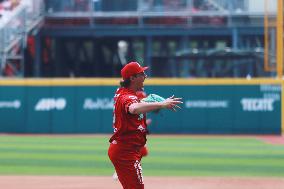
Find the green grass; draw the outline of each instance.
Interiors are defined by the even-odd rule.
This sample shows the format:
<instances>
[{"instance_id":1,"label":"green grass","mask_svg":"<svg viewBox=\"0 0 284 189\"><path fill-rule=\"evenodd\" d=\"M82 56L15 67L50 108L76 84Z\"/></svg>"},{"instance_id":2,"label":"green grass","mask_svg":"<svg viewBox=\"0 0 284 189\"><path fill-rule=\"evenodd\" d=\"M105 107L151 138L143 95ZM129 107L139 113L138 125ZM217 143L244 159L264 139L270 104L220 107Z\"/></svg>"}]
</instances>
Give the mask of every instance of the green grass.
<instances>
[{"instance_id":1,"label":"green grass","mask_svg":"<svg viewBox=\"0 0 284 189\"><path fill-rule=\"evenodd\" d=\"M144 158L142 162L144 176L161 176L253 176L284 177L284 145L276 145L268 144L254 138L218 137L206 137L178 136L174 137L158 136L148 136L149 156ZM107 156L107 150L109 145L107 136L39 136L0 136L0 175L111 175L113 172L113 168Z\"/></svg>"}]
</instances>

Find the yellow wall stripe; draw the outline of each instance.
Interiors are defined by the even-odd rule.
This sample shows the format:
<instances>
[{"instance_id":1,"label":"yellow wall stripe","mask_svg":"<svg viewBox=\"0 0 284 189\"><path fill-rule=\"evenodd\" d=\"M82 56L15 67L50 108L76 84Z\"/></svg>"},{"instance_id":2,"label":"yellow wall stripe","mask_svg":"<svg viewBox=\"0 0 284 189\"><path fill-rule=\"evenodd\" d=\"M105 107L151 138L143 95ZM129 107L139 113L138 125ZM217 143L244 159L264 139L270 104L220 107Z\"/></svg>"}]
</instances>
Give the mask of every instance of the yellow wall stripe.
<instances>
[{"instance_id":1,"label":"yellow wall stripe","mask_svg":"<svg viewBox=\"0 0 284 189\"><path fill-rule=\"evenodd\" d=\"M77 79L63 78L57 78L55 79L1 79L0 82L0 86L105 86L103 85L108 86L119 85L119 78L113 79L115 78L98 78L94 79L82 78Z\"/></svg>"},{"instance_id":2,"label":"yellow wall stripe","mask_svg":"<svg viewBox=\"0 0 284 189\"><path fill-rule=\"evenodd\" d=\"M119 86L120 78L80 78L76 79L64 78L58 78L54 79L0 79L0 86ZM265 78L251 79L197 79L189 79L167 78L156 78L150 79L150 78L145 81L145 85L166 85L164 86L171 85L246 85L269 84L282 84L282 80L273 78L269 79Z\"/></svg>"}]
</instances>

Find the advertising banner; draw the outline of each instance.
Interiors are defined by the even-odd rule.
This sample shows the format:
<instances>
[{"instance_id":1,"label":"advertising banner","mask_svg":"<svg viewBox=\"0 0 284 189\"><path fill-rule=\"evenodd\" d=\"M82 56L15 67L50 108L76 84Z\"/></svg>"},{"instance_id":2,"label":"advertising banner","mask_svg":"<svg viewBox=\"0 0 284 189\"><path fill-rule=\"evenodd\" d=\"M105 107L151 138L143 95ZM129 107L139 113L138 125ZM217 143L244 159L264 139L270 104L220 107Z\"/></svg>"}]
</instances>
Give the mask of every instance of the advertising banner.
<instances>
[{"instance_id":1,"label":"advertising banner","mask_svg":"<svg viewBox=\"0 0 284 189\"><path fill-rule=\"evenodd\" d=\"M184 102L183 109L176 113L169 112L164 110L160 111L162 115L151 115L155 125L149 129L156 133L195 133L202 134L211 133L222 134L226 133L231 134L281 134L281 85L227 85L220 85L200 86L196 85L194 86L162 86L148 87L147 89L148 93L157 92L164 97L168 97L174 94L179 97L182 97Z\"/></svg>"},{"instance_id":2,"label":"advertising banner","mask_svg":"<svg viewBox=\"0 0 284 189\"><path fill-rule=\"evenodd\" d=\"M0 87L0 118L1 122L0 127L0 132L25 132L26 130L26 111L27 103L25 99L26 95L26 88L24 87L20 87L8 86L6 87Z\"/></svg>"},{"instance_id":3,"label":"advertising banner","mask_svg":"<svg viewBox=\"0 0 284 189\"><path fill-rule=\"evenodd\" d=\"M177 112L171 112L168 110L162 110L157 114L152 112L149 115L153 122L149 126L150 133L185 134L281 134L281 85L270 85L173 85L161 86L147 85L145 88L147 94L155 93L164 97L169 97L174 94L178 97L182 97L184 104L181 105L182 109ZM112 133L113 96L117 86L0 86L0 117L1 121L0 132L15 133Z\"/></svg>"}]
</instances>

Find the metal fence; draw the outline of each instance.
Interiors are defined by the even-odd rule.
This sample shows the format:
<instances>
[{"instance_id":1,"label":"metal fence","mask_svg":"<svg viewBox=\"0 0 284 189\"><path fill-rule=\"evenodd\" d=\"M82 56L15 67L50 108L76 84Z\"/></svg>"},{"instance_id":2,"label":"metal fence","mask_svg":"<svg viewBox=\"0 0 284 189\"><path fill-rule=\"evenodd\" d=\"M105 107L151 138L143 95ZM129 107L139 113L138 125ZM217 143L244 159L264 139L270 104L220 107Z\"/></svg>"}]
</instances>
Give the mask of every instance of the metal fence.
<instances>
[{"instance_id":1,"label":"metal fence","mask_svg":"<svg viewBox=\"0 0 284 189\"><path fill-rule=\"evenodd\" d=\"M119 0L115 1L111 0L67 0L63 1L53 0L45 0L45 9L47 18L56 19L84 18L90 20L90 22L85 22L84 25L105 25L116 24L119 26L132 25L136 25L145 27L155 25L179 25L191 27L210 26L253 26L263 26L263 20L265 0L180 0ZM276 14L277 0L270 0L269 5L268 14L274 18ZM168 18L168 21L161 21L160 18ZM114 19L122 19L118 21Z\"/></svg>"},{"instance_id":2,"label":"metal fence","mask_svg":"<svg viewBox=\"0 0 284 189\"><path fill-rule=\"evenodd\" d=\"M254 0L199 0L115 0L117 1L109 0L66 0L62 1L54 0L45 0L46 8L47 12L76 12L89 11L104 12L127 11L144 11L148 12L181 11L195 11L200 10L205 11L209 10L222 11L230 11L234 10L241 11L248 11L248 1L256 1Z\"/></svg>"},{"instance_id":3,"label":"metal fence","mask_svg":"<svg viewBox=\"0 0 284 189\"><path fill-rule=\"evenodd\" d=\"M62 1L56 0L44 0L46 10L48 13L65 12L125 12L130 11L137 12L169 12L167 11L177 12L184 11L193 13L202 12L213 12L211 11L220 12L229 12L230 14L239 13L244 13L248 14L255 13L263 13L265 9L265 1L269 2L268 12L275 13L277 8L277 0L114 0L66 0Z\"/></svg>"}]
</instances>

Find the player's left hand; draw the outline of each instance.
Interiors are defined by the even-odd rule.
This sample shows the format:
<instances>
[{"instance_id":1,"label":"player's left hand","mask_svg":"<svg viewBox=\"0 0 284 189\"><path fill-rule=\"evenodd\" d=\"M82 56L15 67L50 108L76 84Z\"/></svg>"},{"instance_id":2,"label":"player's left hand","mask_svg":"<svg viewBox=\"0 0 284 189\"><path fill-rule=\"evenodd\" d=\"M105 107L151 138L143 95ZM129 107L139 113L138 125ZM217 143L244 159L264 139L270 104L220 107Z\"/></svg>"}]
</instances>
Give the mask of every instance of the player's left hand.
<instances>
[{"instance_id":1,"label":"player's left hand","mask_svg":"<svg viewBox=\"0 0 284 189\"><path fill-rule=\"evenodd\" d=\"M173 94L172 96L166 99L164 99L166 100L161 103L163 103L163 107L171 110L176 112L178 110L176 109L181 109L181 107L177 104L181 104L184 102L180 101L183 99L181 98L175 98Z\"/></svg>"}]
</instances>

